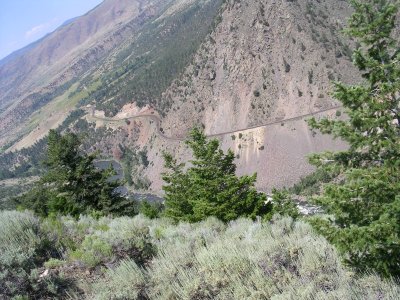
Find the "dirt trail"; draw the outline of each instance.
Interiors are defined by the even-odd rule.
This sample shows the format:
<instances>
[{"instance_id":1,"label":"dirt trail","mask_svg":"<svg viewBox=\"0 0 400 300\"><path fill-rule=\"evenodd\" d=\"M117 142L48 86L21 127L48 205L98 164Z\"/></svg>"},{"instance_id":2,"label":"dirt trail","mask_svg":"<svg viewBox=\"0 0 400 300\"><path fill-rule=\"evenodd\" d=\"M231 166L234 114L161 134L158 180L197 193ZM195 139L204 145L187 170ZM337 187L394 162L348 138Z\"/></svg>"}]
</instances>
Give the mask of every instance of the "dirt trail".
<instances>
[{"instance_id":1,"label":"dirt trail","mask_svg":"<svg viewBox=\"0 0 400 300\"><path fill-rule=\"evenodd\" d=\"M301 115L295 117L274 121L263 124L240 129L213 134L207 135L207 137L217 137L235 133L243 131L248 130L266 127L282 123L292 122L298 120L326 112L338 109L343 107L341 104L336 106L332 107L310 113ZM157 116L153 114L141 114L143 115L138 115L130 117L115 119L92 116L92 118L103 121L110 122L117 122L127 120L132 120L142 118L146 118L151 120L156 123L157 133L160 136L165 139L175 141L183 141L187 138L168 136L162 131L161 125L161 119Z\"/></svg>"}]
</instances>

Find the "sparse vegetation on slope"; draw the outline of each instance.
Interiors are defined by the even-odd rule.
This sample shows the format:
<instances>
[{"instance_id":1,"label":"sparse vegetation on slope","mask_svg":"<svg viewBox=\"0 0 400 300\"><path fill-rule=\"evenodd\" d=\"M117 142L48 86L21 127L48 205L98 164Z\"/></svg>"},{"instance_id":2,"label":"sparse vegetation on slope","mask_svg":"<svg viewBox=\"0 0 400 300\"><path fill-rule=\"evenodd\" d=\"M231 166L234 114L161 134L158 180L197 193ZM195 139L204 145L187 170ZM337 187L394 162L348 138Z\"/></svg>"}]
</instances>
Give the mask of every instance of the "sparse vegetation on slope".
<instances>
[{"instance_id":1,"label":"sparse vegetation on slope","mask_svg":"<svg viewBox=\"0 0 400 300\"><path fill-rule=\"evenodd\" d=\"M188 1L188 5L182 9L146 24L137 39L135 39L122 50L118 54L115 58L113 70L102 77L102 86L89 96L86 101L96 101L100 109L104 110L107 116L116 114L123 105L134 101L140 106L151 105L158 109L160 113L165 114L172 104L160 96L183 71L191 61L194 54L205 37L209 33L222 1L215 0L213 1L200 1L196 3Z\"/></svg>"},{"instance_id":2,"label":"sparse vegetation on slope","mask_svg":"<svg viewBox=\"0 0 400 300\"><path fill-rule=\"evenodd\" d=\"M12 151L0 154L0 180L12 178L19 178L42 174L44 170L42 163L45 158L48 140L47 136L34 143L32 146L20 150ZM56 129L58 132L62 132L69 128L70 125L75 123L85 114L84 111L79 109L70 113L60 126Z\"/></svg>"}]
</instances>

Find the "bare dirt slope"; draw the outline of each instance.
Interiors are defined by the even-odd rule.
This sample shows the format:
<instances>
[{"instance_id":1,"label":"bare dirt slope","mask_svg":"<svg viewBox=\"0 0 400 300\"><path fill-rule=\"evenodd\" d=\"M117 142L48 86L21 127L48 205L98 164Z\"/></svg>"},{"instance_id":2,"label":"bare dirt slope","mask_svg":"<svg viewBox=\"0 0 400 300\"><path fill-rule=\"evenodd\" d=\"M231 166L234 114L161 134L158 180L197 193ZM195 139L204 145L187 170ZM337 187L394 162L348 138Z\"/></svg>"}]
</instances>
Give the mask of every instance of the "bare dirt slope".
<instances>
[{"instance_id":1,"label":"bare dirt slope","mask_svg":"<svg viewBox=\"0 0 400 300\"><path fill-rule=\"evenodd\" d=\"M314 133L308 128L306 121L308 117L288 121L284 121L270 125L210 137L219 139L225 152L229 148L233 150L236 156L236 162L238 169L238 175L257 173L258 178L256 185L259 190L270 191L274 188L290 187L302 177L310 173L315 169L307 162L307 155L315 152L345 150L346 144L339 140L334 140L328 136ZM163 160L161 155L162 151L168 151L183 162L191 159L189 148L182 142L167 140L156 135L154 131L151 131L153 135L150 141L153 146L149 153L149 160L154 161L154 166L147 169L144 174L149 178L152 183L151 188L153 192L160 193L163 184L160 174L163 170ZM314 116L336 118L336 110L325 112Z\"/></svg>"}]
</instances>

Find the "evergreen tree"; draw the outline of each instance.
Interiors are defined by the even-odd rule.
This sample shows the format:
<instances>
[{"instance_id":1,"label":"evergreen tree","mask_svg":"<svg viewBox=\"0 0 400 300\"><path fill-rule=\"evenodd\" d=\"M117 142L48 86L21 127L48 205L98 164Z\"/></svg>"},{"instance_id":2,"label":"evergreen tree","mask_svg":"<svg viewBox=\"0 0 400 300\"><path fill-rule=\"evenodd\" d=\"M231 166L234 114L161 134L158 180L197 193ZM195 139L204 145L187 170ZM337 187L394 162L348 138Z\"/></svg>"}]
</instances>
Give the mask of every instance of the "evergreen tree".
<instances>
[{"instance_id":1,"label":"evergreen tree","mask_svg":"<svg viewBox=\"0 0 400 300\"><path fill-rule=\"evenodd\" d=\"M168 184L162 187L165 192L166 215L177 221L197 222L213 215L226 222L242 216L254 218L265 214L271 210L271 206L265 204L266 196L255 189L256 175L239 177L235 176L236 166L234 162L234 153L229 149L226 155L220 148L218 140L207 141L206 136L199 129L195 128L191 132L186 144L192 149L194 158L191 162L191 166L185 170L185 164L178 164L171 154L164 153L165 167L170 171L163 174L163 179Z\"/></svg>"},{"instance_id":2,"label":"evergreen tree","mask_svg":"<svg viewBox=\"0 0 400 300\"><path fill-rule=\"evenodd\" d=\"M343 254L348 263L360 270L372 269L386 275L400 275L400 51L398 40L392 37L400 1L377 0L351 1L356 11L350 19L347 33L362 45L354 52L353 59L365 79L363 83L358 85L347 85L336 82L334 95L344 106L348 118L341 120L323 119L319 121L312 119L310 123L311 127L344 140L349 144L349 149L341 152L316 154L310 157L311 163L320 168L341 173L336 182L325 186L323 194L315 200L332 216L328 218L316 218L312 222L316 229L326 236Z\"/></svg>"},{"instance_id":3,"label":"evergreen tree","mask_svg":"<svg viewBox=\"0 0 400 300\"><path fill-rule=\"evenodd\" d=\"M47 171L33 189L18 200L23 207L31 209L42 216L46 216L52 214L67 214L75 216L82 214L92 213L101 214L118 214L133 215L133 204L115 192L116 188L122 184L120 181L111 181L110 178L115 173L111 166L106 170L100 170L94 166L94 160L97 158L95 154L86 155L81 153L79 150L81 143L78 137L72 133L68 133L63 136L54 130L50 130L48 138L48 147L47 154L44 164L47 168Z\"/></svg>"},{"instance_id":4,"label":"evergreen tree","mask_svg":"<svg viewBox=\"0 0 400 300\"><path fill-rule=\"evenodd\" d=\"M160 217L162 214L164 207L162 203L160 202L151 202L145 199L141 199L143 200L138 200L140 201L139 208L139 212L145 216L151 219L155 219Z\"/></svg>"},{"instance_id":5,"label":"evergreen tree","mask_svg":"<svg viewBox=\"0 0 400 300\"><path fill-rule=\"evenodd\" d=\"M271 220L273 216L278 214L282 216L286 216L290 217L295 220L300 217L300 213L298 208L296 204L286 189L281 190L273 189L272 194L271 203L272 201L272 209L266 216L265 214L264 220Z\"/></svg>"}]
</instances>

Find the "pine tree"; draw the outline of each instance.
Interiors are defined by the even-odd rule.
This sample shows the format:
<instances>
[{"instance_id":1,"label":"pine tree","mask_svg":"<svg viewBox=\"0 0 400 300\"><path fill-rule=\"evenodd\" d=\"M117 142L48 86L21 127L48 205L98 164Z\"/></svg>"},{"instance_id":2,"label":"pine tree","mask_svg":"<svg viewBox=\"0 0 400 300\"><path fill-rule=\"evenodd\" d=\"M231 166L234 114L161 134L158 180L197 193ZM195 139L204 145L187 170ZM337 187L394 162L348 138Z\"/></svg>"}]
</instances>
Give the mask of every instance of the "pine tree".
<instances>
[{"instance_id":1,"label":"pine tree","mask_svg":"<svg viewBox=\"0 0 400 300\"><path fill-rule=\"evenodd\" d=\"M310 157L310 162L319 168L339 172L336 182L325 186L323 194L315 200L323 206L331 218L316 218L312 222L316 229L328 238L343 254L346 261L352 266L363 271L372 269L384 275L400 275L400 51L398 40L393 37L399 1L378 0L358 1L352 1L355 11L350 19L347 33L362 45L353 54L354 63L362 73L364 83L357 85L347 85L337 82L335 86L334 96L343 104L348 118L341 120L322 119L321 121L311 120L309 125L313 128L342 139L348 143L349 149L341 152L316 154Z\"/></svg>"},{"instance_id":2,"label":"pine tree","mask_svg":"<svg viewBox=\"0 0 400 300\"><path fill-rule=\"evenodd\" d=\"M68 133L63 136L54 130L50 130L48 138L48 147L47 154L44 164L47 168L47 172L42 177L35 187L19 200L23 207L31 209L43 216L54 214L68 214L74 216L81 214L95 213L99 215L115 214L120 215L132 215L134 212L133 203L120 196L115 190L122 184L120 181L111 181L110 178L115 173L111 166L105 170L100 170L94 166L94 160L97 158L95 154L84 154L79 151L81 143L78 137L72 133Z\"/></svg>"},{"instance_id":3,"label":"pine tree","mask_svg":"<svg viewBox=\"0 0 400 300\"><path fill-rule=\"evenodd\" d=\"M235 176L236 166L234 162L234 153L229 149L226 155L220 148L218 140L214 139L207 142L206 135L195 127L191 132L186 144L192 149L194 158L191 162L191 166L185 170L185 164L180 164L168 153L164 153L165 167L170 171L163 174L163 179L167 184L162 187L165 192L166 215L177 221L197 222L210 216L214 216L226 222L237 218L241 216L253 218L264 215L272 208L265 204L266 196L255 189L256 175L239 177Z\"/></svg>"}]
</instances>

